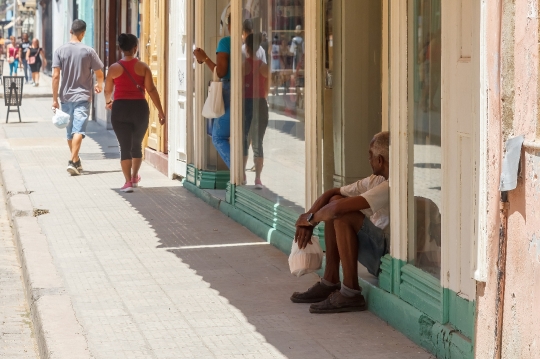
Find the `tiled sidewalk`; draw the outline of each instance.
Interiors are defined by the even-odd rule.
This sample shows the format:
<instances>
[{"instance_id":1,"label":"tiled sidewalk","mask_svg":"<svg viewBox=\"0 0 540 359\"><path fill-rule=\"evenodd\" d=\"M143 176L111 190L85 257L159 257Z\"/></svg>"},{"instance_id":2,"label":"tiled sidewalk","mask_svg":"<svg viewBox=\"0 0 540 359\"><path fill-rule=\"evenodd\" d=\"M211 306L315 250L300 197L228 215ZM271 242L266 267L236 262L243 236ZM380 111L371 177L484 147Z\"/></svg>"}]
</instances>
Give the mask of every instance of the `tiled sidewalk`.
<instances>
[{"instance_id":1,"label":"tiled sidewalk","mask_svg":"<svg viewBox=\"0 0 540 359\"><path fill-rule=\"evenodd\" d=\"M19 359L38 359L36 341L35 343L28 307L25 296L20 263L17 261L17 252L13 240L13 236L6 209L4 191L0 182L0 358Z\"/></svg>"},{"instance_id":2,"label":"tiled sidewalk","mask_svg":"<svg viewBox=\"0 0 540 359\"><path fill-rule=\"evenodd\" d=\"M50 250L72 302L78 322L82 325L91 355L95 358L309 358L430 358L430 355L369 312L328 315L313 315L308 312L308 305L290 303L289 296L293 291L306 289L318 279L314 274L297 278L290 276L286 256L238 224L196 198L181 186L180 181L172 181L143 163L141 188L131 194L122 194L117 190L123 183L119 165L117 142L113 134L94 123L88 125L88 136L83 143L81 157L85 171L83 176L71 177L66 172L68 153L63 131L55 129L50 122L50 99L28 99L23 123L2 124L0 131L4 132L21 168L34 208L49 209L49 214L38 217L41 228L46 235Z\"/></svg>"}]
</instances>

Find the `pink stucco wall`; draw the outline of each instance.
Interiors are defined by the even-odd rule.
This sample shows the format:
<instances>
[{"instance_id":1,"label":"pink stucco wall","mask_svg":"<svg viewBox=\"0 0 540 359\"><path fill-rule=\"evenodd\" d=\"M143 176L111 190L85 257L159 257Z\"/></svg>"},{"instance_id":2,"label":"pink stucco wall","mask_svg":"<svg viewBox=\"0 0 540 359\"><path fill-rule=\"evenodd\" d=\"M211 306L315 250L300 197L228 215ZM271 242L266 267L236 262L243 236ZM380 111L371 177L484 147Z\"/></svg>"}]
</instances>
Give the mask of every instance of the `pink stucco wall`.
<instances>
[{"instance_id":1,"label":"pink stucco wall","mask_svg":"<svg viewBox=\"0 0 540 359\"><path fill-rule=\"evenodd\" d=\"M498 0L487 2L488 22L487 26L488 108L489 117L488 150L488 263L488 278L486 284L478 285L475 349L475 358L492 358L495 345L495 332L497 277L497 265L500 227L498 182L502 157L502 144L507 138L520 135L531 141L540 135L536 133L538 117L538 40L538 0ZM506 284L504 302L502 358L540 358L540 178L540 152L524 150L520 176L517 189L509 193L508 245L507 250Z\"/></svg>"}]
</instances>

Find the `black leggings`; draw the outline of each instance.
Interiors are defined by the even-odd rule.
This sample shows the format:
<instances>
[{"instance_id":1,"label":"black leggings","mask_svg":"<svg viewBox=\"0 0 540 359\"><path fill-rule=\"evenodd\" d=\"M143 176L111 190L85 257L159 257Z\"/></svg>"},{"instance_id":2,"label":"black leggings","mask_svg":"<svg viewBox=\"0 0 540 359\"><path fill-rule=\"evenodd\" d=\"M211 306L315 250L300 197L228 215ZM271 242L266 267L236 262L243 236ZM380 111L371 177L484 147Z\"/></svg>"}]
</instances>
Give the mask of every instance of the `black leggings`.
<instances>
[{"instance_id":1,"label":"black leggings","mask_svg":"<svg viewBox=\"0 0 540 359\"><path fill-rule=\"evenodd\" d=\"M142 142L148 128L149 122L149 108L146 100L115 100L112 106L111 121L113 129L117 137L120 146L121 156L121 160L128 160L134 158L142 158Z\"/></svg>"}]
</instances>

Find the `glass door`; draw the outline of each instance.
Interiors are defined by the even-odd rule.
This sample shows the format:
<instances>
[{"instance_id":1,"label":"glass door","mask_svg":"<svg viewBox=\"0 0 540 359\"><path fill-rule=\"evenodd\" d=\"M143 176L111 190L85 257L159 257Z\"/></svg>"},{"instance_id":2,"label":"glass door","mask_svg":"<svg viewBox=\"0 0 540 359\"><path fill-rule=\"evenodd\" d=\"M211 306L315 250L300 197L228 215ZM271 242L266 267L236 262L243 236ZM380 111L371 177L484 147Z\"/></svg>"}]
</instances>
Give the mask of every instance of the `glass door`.
<instances>
[{"instance_id":1,"label":"glass door","mask_svg":"<svg viewBox=\"0 0 540 359\"><path fill-rule=\"evenodd\" d=\"M204 1L204 39L202 39L202 46L197 43L196 45L204 49L209 58L216 63L216 50L220 39L229 35L226 26L221 25L223 12L229 5L229 0L212 0L208 1ZM205 119L205 129L202 141L203 141L203 170L212 171L228 171L229 169L217 151L212 140L212 132L214 128L214 119ZM203 98L206 99L208 94L208 85L211 80L213 75L206 65L204 65L204 80L202 84L204 90L204 94Z\"/></svg>"},{"instance_id":2,"label":"glass door","mask_svg":"<svg viewBox=\"0 0 540 359\"><path fill-rule=\"evenodd\" d=\"M305 136L304 95L305 43L304 0L243 0L242 33L242 74L243 150L246 188L271 201L299 212L303 212L305 201Z\"/></svg>"},{"instance_id":3,"label":"glass door","mask_svg":"<svg viewBox=\"0 0 540 359\"><path fill-rule=\"evenodd\" d=\"M409 51L408 68L409 166L408 193L409 229L408 262L440 279L441 257L441 236L442 164L441 129L441 0L409 0L408 47Z\"/></svg>"}]
</instances>

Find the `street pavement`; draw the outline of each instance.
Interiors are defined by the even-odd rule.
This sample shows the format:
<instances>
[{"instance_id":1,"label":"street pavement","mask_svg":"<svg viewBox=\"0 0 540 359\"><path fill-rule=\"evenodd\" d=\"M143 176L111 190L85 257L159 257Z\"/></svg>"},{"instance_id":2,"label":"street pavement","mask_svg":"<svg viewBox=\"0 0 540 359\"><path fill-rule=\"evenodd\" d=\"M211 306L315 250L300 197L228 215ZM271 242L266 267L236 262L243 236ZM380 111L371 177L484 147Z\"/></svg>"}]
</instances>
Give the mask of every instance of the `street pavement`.
<instances>
[{"instance_id":1,"label":"street pavement","mask_svg":"<svg viewBox=\"0 0 540 359\"><path fill-rule=\"evenodd\" d=\"M124 184L119 164L118 144L114 135L94 122L89 123L81 151L84 175L69 177L66 167L69 154L62 131L51 125L51 99L37 98L23 101L23 121L0 125L1 160L13 158L12 168L20 171L23 179L15 193L29 197L33 210L40 209L36 228L24 230L24 220L16 223L21 238L33 231L36 237L45 235L47 252L35 261L50 259L61 280L44 293L44 298L68 298L44 309L39 299L30 306L41 312L31 316L41 318L38 339L40 351L48 350L72 335L84 341L70 341L74 355L55 356L69 358L295 358L432 358L429 354L369 312L322 315L309 314L308 305L291 303L289 298L293 291L308 289L318 278L314 273L297 278L290 275L286 255L183 189L180 181L169 179L147 164L141 167L142 186L130 195L117 191ZM54 317L54 310L63 312L66 325L47 326L49 319ZM33 241L22 243L30 252ZM75 328L60 333L57 327ZM11 175L2 168L3 177ZM22 268L31 268L32 262Z\"/></svg>"},{"instance_id":2,"label":"street pavement","mask_svg":"<svg viewBox=\"0 0 540 359\"><path fill-rule=\"evenodd\" d=\"M0 181L0 358L21 359L38 359L37 348L34 336L32 323L30 317L29 309L25 298L21 267L17 257L17 253L6 209L6 204L4 192Z\"/></svg>"}]
</instances>

